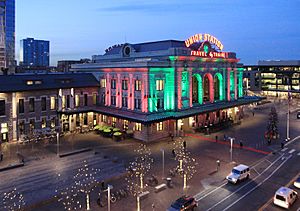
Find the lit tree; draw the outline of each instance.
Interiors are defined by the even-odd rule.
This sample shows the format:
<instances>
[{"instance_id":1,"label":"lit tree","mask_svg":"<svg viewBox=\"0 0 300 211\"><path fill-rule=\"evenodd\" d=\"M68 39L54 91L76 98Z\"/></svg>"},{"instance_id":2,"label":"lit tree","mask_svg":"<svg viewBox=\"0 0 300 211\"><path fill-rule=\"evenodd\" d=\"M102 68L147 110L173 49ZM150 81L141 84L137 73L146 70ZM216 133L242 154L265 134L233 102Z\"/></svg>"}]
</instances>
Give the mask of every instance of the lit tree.
<instances>
[{"instance_id":1,"label":"lit tree","mask_svg":"<svg viewBox=\"0 0 300 211\"><path fill-rule=\"evenodd\" d=\"M195 159L191 157L191 153L185 148L184 140L182 139L177 139L174 143L174 148L173 148L175 155L175 160L178 161L178 165L176 166L176 170L179 174L179 175L183 177L183 188L186 189L187 187L187 180L190 180L196 172L196 167L197 163Z\"/></svg>"},{"instance_id":2,"label":"lit tree","mask_svg":"<svg viewBox=\"0 0 300 211\"><path fill-rule=\"evenodd\" d=\"M10 211L21 210L25 210L25 203L23 195L18 192L17 191L15 187L13 190L7 193L4 193L3 201L4 209Z\"/></svg>"},{"instance_id":3,"label":"lit tree","mask_svg":"<svg viewBox=\"0 0 300 211\"><path fill-rule=\"evenodd\" d=\"M137 197L137 210L140 210L139 199L139 194L142 193L145 187L144 182L145 175L150 171L152 163L153 163L153 159L151 156L151 151L146 145L142 144L140 145L139 145L138 149L134 150L137 155L134 161L129 163L129 167L127 168L128 174L126 178L128 188L132 194L136 197Z\"/></svg>"},{"instance_id":4,"label":"lit tree","mask_svg":"<svg viewBox=\"0 0 300 211\"><path fill-rule=\"evenodd\" d=\"M96 178L95 178L99 171L99 169L90 168L86 160L84 163L83 167L79 168L77 172L73 178L74 180L74 184L60 192L59 196L57 196L59 201L62 201L63 205L64 205L66 210L75 210L80 209L83 207L80 201L75 199L78 198L79 193L84 193L86 197L86 209L90 211L90 193L96 185L97 181Z\"/></svg>"},{"instance_id":5,"label":"lit tree","mask_svg":"<svg viewBox=\"0 0 300 211\"><path fill-rule=\"evenodd\" d=\"M266 139L267 137L269 141L270 140L273 138L277 138L278 136L278 126L277 128L278 118L277 112L275 108L276 107L272 107L270 112L269 115L269 121L267 126Z\"/></svg>"}]
</instances>

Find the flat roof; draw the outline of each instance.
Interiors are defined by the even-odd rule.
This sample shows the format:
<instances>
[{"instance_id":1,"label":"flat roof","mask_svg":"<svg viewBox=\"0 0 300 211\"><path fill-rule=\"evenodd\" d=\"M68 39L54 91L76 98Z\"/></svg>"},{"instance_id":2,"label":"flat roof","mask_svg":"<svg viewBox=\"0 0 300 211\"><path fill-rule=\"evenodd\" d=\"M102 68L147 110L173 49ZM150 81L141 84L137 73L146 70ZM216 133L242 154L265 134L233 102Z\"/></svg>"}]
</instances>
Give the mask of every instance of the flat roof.
<instances>
[{"instance_id":1,"label":"flat roof","mask_svg":"<svg viewBox=\"0 0 300 211\"><path fill-rule=\"evenodd\" d=\"M81 108L74 110L65 110L58 112L64 114L71 114L87 112L94 112L114 117L128 120L133 122L137 122L145 124L149 124L163 121L173 119L177 120L196 115L204 113L211 112L223 109L225 109L248 104L260 101L265 98L254 96L246 96L243 98L241 98L235 101L223 102L218 102L211 104L203 105L195 107L190 108L185 110L173 111L167 111L151 113L145 113L134 111L125 110L102 106L97 106L91 107Z\"/></svg>"}]
</instances>

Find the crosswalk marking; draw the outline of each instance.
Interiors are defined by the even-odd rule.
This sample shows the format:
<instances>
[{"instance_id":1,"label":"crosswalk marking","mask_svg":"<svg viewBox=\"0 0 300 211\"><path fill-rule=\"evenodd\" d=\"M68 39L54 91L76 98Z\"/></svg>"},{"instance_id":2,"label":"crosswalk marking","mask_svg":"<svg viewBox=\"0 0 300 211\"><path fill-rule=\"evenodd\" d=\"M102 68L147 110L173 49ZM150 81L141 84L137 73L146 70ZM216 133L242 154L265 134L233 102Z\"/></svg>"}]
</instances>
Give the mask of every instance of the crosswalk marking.
<instances>
[{"instance_id":1,"label":"crosswalk marking","mask_svg":"<svg viewBox=\"0 0 300 211\"><path fill-rule=\"evenodd\" d=\"M285 148L281 150L283 152L287 150L289 148Z\"/></svg>"},{"instance_id":2,"label":"crosswalk marking","mask_svg":"<svg viewBox=\"0 0 300 211\"><path fill-rule=\"evenodd\" d=\"M293 149L288 152L290 154L296 151L297 150Z\"/></svg>"}]
</instances>

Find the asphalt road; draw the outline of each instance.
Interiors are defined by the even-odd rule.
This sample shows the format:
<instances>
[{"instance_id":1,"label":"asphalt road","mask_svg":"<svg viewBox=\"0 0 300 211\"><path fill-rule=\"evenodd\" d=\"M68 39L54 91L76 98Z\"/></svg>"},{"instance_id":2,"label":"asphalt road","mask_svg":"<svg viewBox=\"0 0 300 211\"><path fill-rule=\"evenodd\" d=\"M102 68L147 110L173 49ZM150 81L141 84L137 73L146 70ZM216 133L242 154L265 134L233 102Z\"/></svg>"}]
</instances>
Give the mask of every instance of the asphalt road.
<instances>
[{"instance_id":1,"label":"asphalt road","mask_svg":"<svg viewBox=\"0 0 300 211\"><path fill-rule=\"evenodd\" d=\"M274 206L270 200L278 188L287 184L300 172L300 138L291 143L284 149L274 154L272 154L263 159L251 167L251 178L236 185L230 184L226 181L222 184L215 188L202 193L197 194L195 197L199 202L199 206L197 210L238 210L249 211L262 209L260 210L282 210ZM291 210L297 210L300 206L300 200L299 198L293 206ZM300 195L300 190L298 190L298 191Z\"/></svg>"}]
</instances>

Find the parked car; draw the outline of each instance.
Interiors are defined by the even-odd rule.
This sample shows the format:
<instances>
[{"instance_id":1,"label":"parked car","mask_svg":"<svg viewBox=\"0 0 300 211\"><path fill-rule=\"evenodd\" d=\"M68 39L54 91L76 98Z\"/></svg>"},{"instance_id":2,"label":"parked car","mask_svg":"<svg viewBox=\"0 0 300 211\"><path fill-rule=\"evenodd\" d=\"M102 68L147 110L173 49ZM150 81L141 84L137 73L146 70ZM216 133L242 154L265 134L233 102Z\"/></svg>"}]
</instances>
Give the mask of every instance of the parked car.
<instances>
[{"instance_id":1,"label":"parked car","mask_svg":"<svg viewBox=\"0 0 300 211\"><path fill-rule=\"evenodd\" d=\"M297 198L297 192L289 188L285 187L280 187L276 192L273 198L273 203L278 206L289 209L295 201Z\"/></svg>"},{"instance_id":2,"label":"parked car","mask_svg":"<svg viewBox=\"0 0 300 211\"><path fill-rule=\"evenodd\" d=\"M183 211L194 210L194 208L198 206L198 204L194 197L188 196L183 196L179 198L166 210L169 211Z\"/></svg>"},{"instance_id":3,"label":"parked car","mask_svg":"<svg viewBox=\"0 0 300 211\"><path fill-rule=\"evenodd\" d=\"M250 170L248 166L241 164L233 168L231 172L226 178L228 181L234 184L235 184L244 179L248 179L250 176Z\"/></svg>"},{"instance_id":4,"label":"parked car","mask_svg":"<svg viewBox=\"0 0 300 211\"><path fill-rule=\"evenodd\" d=\"M294 182L294 186L300 189L300 175Z\"/></svg>"}]
</instances>

